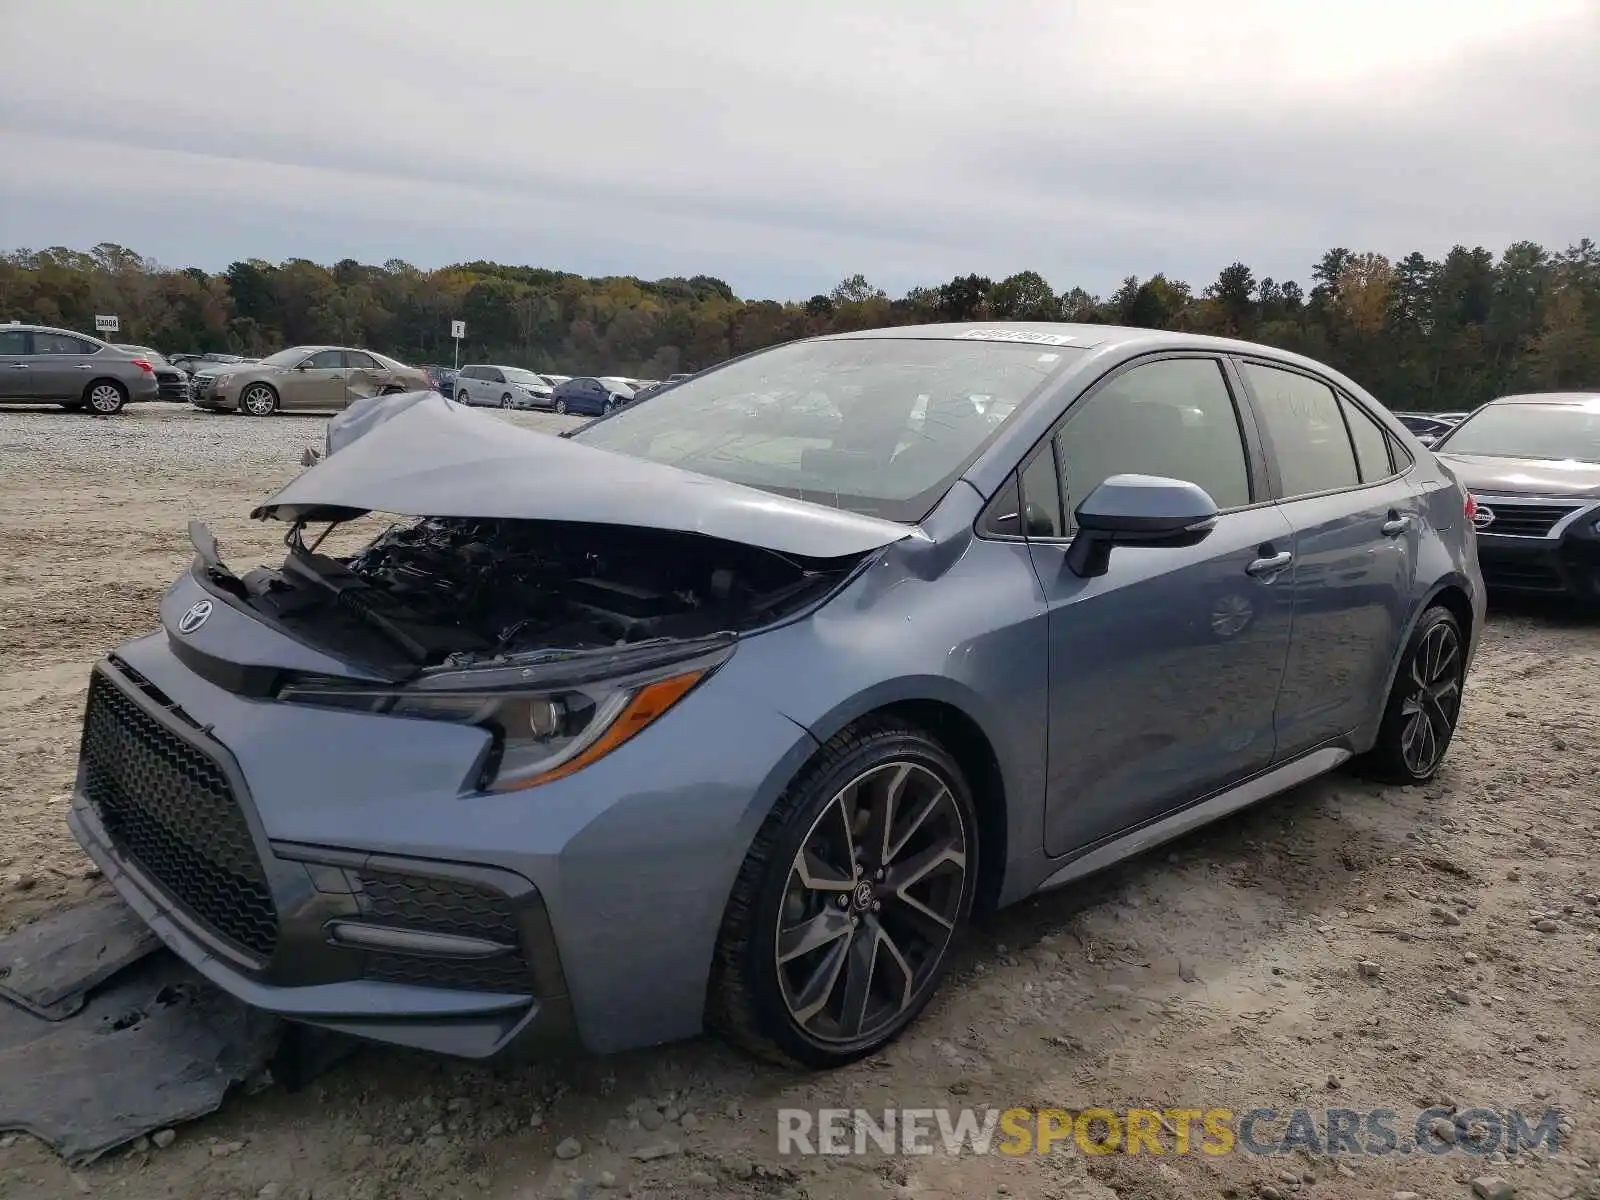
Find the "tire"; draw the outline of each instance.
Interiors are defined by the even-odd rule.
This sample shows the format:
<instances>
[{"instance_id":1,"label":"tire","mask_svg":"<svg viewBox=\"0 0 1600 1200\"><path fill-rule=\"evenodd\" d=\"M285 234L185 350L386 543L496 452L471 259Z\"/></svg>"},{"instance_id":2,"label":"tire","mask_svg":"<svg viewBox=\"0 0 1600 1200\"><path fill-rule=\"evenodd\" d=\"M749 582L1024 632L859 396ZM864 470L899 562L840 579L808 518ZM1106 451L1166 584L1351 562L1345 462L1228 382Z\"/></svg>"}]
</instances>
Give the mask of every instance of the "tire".
<instances>
[{"instance_id":1,"label":"tire","mask_svg":"<svg viewBox=\"0 0 1600 1200\"><path fill-rule=\"evenodd\" d=\"M565 415L568 411L566 400L558 398L555 402L553 408L554 412L561 415Z\"/></svg>"},{"instance_id":2,"label":"tire","mask_svg":"<svg viewBox=\"0 0 1600 1200\"><path fill-rule=\"evenodd\" d=\"M279 405L279 397L273 388L266 384L256 383L247 386L241 394L238 403L239 412L258 417L272 416L277 410Z\"/></svg>"},{"instance_id":3,"label":"tire","mask_svg":"<svg viewBox=\"0 0 1600 1200\"><path fill-rule=\"evenodd\" d=\"M1359 762L1360 769L1371 778L1388 784L1411 785L1426 783L1438 772L1458 724L1465 675L1465 638L1456 617L1442 605L1427 608L1409 637L1387 701L1375 746Z\"/></svg>"},{"instance_id":4,"label":"tire","mask_svg":"<svg viewBox=\"0 0 1600 1200\"><path fill-rule=\"evenodd\" d=\"M608 415L616 410L618 403L615 397L611 397L605 402L602 409L602 415Z\"/></svg>"},{"instance_id":5,"label":"tire","mask_svg":"<svg viewBox=\"0 0 1600 1200\"><path fill-rule=\"evenodd\" d=\"M470 401L467 394L464 390L457 388L454 392L453 399L458 403L465 405L470 405Z\"/></svg>"},{"instance_id":6,"label":"tire","mask_svg":"<svg viewBox=\"0 0 1600 1200\"><path fill-rule=\"evenodd\" d=\"M83 396L83 404L95 415L108 416L115 415L121 412L128 401L128 391L121 383L110 379L99 379L91 382L85 389Z\"/></svg>"},{"instance_id":7,"label":"tire","mask_svg":"<svg viewBox=\"0 0 1600 1200\"><path fill-rule=\"evenodd\" d=\"M708 993L707 1026L752 1055L783 1065L817 1069L839 1067L882 1049L912 1024L934 994L970 915L978 867L977 827L970 790L955 759L927 733L902 723L872 720L840 732L817 753L779 798L754 839L732 889L720 930ZM840 866L846 844L855 849L859 870ZM858 827L847 843L844 838L847 811ZM888 833L874 820L888 810ZM897 800L884 803L897 786Z\"/></svg>"},{"instance_id":8,"label":"tire","mask_svg":"<svg viewBox=\"0 0 1600 1200\"><path fill-rule=\"evenodd\" d=\"M513 406L512 398L510 394L506 394L501 397L501 408L508 410L512 408Z\"/></svg>"}]
</instances>

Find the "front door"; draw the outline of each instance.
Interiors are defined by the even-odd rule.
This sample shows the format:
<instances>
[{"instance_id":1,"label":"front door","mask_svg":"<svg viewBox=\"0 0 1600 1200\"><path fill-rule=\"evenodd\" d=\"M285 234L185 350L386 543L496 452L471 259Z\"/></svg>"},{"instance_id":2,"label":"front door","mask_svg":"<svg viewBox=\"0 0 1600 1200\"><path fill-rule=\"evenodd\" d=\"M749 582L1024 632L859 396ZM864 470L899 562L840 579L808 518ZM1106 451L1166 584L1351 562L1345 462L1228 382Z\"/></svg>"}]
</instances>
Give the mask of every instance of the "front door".
<instances>
[{"instance_id":1,"label":"front door","mask_svg":"<svg viewBox=\"0 0 1600 1200\"><path fill-rule=\"evenodd\" d=\"M30 332L22 329L0 328L0 399L12 400L31 396L31 377Z\"/></svg>"},{"instance_id":2,"label":"front door","mask_svg":"<svg viewBox=\"0 0 1600 1200\"><path fill-rule=\"evenodd\" d=\"M281 403L284 408L307 409L339 409L345 406L345 369L342 349L321 350L310 356L301 367L289 373L280 388Z\"/></svg>"},{"instance_id":3,"label":"front door","mask_svg":"<svg viewBox=\"0 0 1600 1200\"><path fill-rule=\"evenodd\" d=\"M1294 594L1293 634L1277 715L1278 755L1287 759L1354 730L1371 718L1388 690L1388 670L1398 652L1411 608L1422 517L1419 499L1400 469L1409 464L1379 424L1350 398L1336 393L1324 380L1281 366L1245 361L1240 370L1252 393L1283 500L1281 508L1294 531L1294 565L1286 580Z\"/></svg>"},{"instance_id":4,"label":"front door","mask_svg":"<svg viewBox=\"0 0 1600 1200\"><path fill-rule=\"evenodd\" d=\"M1289 645L1292 598L1282 574L1292 535L1286 516L1270 501L1220 362L1208 356L1179 356L1137 363L1113 376L1071 409L1059 431L1021 472L1031 552L1049 610L1049 715L1046 849L1053 856L1072 854L1227 787L1269 766L1274 754L1274 710ZM1112 551L1106 575L1082 579L1065 565L1077 507L1107 476L1133 472L1185 480L1203 487L1223 511L1210 535L1192 548L1121 547Z\"/></svg>"}]
</instances>

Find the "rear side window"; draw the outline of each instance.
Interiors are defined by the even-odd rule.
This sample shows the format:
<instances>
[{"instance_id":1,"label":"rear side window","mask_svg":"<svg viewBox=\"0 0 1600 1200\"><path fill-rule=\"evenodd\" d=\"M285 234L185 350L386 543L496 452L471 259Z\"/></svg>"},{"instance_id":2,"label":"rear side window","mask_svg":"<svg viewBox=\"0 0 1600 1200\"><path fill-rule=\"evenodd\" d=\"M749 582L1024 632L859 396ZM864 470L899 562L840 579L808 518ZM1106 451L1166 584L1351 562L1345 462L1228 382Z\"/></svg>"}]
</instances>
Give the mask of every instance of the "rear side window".
<instances>
[{"instance_id":1,"label":"rear side window","mask_svg":"<svg viewBox=\"0 0 1600 1200\"><path fill-rule=\"evenodd\" d=\"M17 330L0 330L0 355L26 355L28 351L28 332Z\"/></svg>"},{"instance_id":2,"label":"rear side window","mask_svg":"<svg viewBox=\"0 0 1600 1200\"><path fill-rule=\"evenodd\" d=\"M1339 399L1345 416L1354 448L1362 482L1367 483L1387 478L1394 473L1389 452L1390 439L1381 426L1362 409L1341 395Z\"/></svg>"},{"instance_id":3,"label":"rear side window","mask_svg":"<svg viewBox=\"0 0 1600 1200\"><path fill-rule=\"evenodd\" d=\"M372 369L377 367L377 363L370 355L357 351L344 351L344 360L346 367L357 369Z\"/></svg>"},{"instance_id":4,"label":"rear side window","mask_svg":"<svg viewBox=\"0 0 1600 1200\"><path fill-rule=\"evenodd\" d=\"M1359 485L1361 475L1335 392L1326 385L1296 372L1245 362L1241 368L1257 398L1262 423L1277 463L1285 499Z\"/></svg>"},{"instance_id":5,"label":"rear side window","mask_svg":"<svg viewBox=\"0 0 1600 1200\"><path fill-rule=\"evenodd\" d=\"M97 347L87 342L66 335L51 333L34 333L34 353L46 355L82 355L97 353Z\"/></svg>"}]
</instances>

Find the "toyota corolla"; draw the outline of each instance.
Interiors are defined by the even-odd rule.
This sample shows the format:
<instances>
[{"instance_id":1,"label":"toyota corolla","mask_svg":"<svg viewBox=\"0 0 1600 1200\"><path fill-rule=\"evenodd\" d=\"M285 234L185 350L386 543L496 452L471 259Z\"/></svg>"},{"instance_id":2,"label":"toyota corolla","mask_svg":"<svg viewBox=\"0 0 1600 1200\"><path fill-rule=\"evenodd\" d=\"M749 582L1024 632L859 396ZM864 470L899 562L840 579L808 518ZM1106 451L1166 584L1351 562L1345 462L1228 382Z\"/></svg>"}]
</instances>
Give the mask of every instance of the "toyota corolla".
<instances>
[{"instance_id":1,"label":"toyota corolla","mask_svg":"<svg viewBox=\"0 0 1600 1200\"><path fill-rule=\"evenodd\" d=\"M395 1043L484 1058L560 1034L602 1053L716 1030L747 1050L820 1068L872 1053L906 1028L931 997L970 915L1063 884L1351 761L1402 785L1431 779L1449 747L1484 609L1468 498L1459 482L1368 393L1314 361L1246 343L1092 325L935 326L845 334L781 346L732 361L558 438L430 394L365 400L330 426L329 453L254 511L286 528L283 562L236 573L202 524L190 527L195 559L161 602L162 629L119 647L92 671L71 827L120 892L178 954L237 997L290 1018ZM379 514L393 521L350 554L323 550L330 528Z\"/></svg>"}]
</instances>

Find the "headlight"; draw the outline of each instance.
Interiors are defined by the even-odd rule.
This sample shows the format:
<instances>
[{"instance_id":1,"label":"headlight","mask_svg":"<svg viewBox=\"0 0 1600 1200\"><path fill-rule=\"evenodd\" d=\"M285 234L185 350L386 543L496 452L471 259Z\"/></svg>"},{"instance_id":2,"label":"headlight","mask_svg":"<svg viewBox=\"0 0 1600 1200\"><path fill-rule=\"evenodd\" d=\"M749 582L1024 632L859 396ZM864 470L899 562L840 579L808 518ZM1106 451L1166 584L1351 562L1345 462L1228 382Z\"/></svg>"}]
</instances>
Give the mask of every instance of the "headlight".
<instances>
[{"instance_id":1,"label":"headlight","mask_svg":"<svg viewBox=\"0 0 1600 1200\"><path fill-rule=\"evenodd\" d=\"M588 682L566 687L516 687L516 677L534 678L549 668L472 668L436 675L406 690L371 689L335 680L306 680L284 686L277 698L287 702L351 709L403 718L436 720L482 727L494 736L494 751L479 787L498 792L530 788L568 776L603 758L657 720L716 669L732 651L725 651L610 680Z\"/></svg>"}]
</instances>

